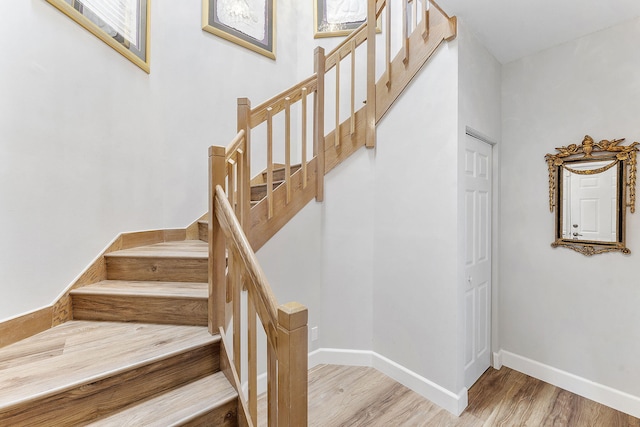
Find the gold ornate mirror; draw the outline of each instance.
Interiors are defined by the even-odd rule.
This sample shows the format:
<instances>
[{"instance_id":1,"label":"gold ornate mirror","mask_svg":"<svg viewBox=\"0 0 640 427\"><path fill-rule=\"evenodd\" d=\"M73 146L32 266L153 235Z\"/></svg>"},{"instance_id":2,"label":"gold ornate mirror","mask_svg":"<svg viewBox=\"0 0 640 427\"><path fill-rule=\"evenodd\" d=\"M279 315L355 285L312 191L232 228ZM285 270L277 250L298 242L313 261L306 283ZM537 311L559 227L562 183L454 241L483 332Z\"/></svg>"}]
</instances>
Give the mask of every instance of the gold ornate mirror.
<instances>
[{"instance_id":1,"label":"gold ornate mirror","mask_svg":"<svg viewBox=\"0 0 640 427\"><path fill-rule=\"evenodd\" d=\"M546 154L545 159L548 165L549 181L549 201L550 211L556 213L555 230L555 240L550 246L570 248L587 256L606 252L619 251L625 254L630 254L630 250L625 246L625 217L627 206L633 214L635 209L636 156L638 141L626 146L620 144L625 139L595 141L587 134L580 145L574 144L557 148L558 154Z\"/></svg>"}]
</instances>

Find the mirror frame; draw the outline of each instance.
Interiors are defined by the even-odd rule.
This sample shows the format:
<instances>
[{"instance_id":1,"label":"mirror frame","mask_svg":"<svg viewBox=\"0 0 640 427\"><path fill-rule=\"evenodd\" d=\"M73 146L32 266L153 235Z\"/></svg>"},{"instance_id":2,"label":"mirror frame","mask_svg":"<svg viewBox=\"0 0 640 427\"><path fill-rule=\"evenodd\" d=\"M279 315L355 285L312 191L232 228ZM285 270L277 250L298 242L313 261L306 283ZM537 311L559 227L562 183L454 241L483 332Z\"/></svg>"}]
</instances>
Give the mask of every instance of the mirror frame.
<instances>
[{"instance_id":1,"label":"mirror frame","mask_svg":"<svg viewBox=\"0 0 640 427\"><path fill-rule=\"evenodd\" d=\"M597 254L618 251L628 255L632 252L625 245L625 215L628 207L631 213L635 213L635 193L637 166L636 154L640 143L636 142L626 146L619 144L626 139L602 140L596 143L589 135L586 135L580 145L574 144L557 148L558 153L544 155L548 166L549 184L549 201L550 213L556 211L555 218L555 240L550 246L568 248L587 256ZM574 163L596 162L611 161L609 165L595 169L579 172L583 174L597 174L617 166L617 214L618 222L615 242L609 242L567 239L562 237L562 207L563 170L567 169L574 173L570 165Z\"/></svg>"}]
</instances>

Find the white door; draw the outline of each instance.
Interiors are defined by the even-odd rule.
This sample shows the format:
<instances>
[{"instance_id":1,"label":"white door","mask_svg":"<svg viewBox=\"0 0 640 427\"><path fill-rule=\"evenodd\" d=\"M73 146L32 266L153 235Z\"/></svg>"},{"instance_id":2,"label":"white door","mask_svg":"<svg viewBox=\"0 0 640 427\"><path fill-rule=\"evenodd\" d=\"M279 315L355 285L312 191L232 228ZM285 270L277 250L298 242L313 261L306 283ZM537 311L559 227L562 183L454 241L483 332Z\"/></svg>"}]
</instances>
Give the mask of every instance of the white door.
<instances>
[{"instance_id":1,"label":"white door","mask_svg":"<svg viewBox=\"0 0 640 427\"><path fill-rule=\"evenodd\" d=\"M490 145L467 134L465 149L465 207L465 351L465 385L468 389L490 366L491 297L491 211L492 201L491 190L492 186L491 179L492 170L491 163L492 149Z\"/></svg>"}]
</instances>

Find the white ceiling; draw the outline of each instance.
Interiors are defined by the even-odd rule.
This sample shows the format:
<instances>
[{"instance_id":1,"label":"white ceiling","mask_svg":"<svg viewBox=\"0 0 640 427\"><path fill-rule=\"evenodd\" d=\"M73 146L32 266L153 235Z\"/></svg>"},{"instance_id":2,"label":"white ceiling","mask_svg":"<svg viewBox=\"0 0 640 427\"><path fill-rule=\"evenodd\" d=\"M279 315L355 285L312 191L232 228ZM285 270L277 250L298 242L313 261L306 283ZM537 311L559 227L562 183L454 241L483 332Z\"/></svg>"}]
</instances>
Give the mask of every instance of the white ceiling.
<instances>
[{"instance_id":1,"label":"white ceiling","mask_svg":"<svg viewBox=\"0 0 640 427\"><path fill-rule=\"evenodd\" d=\"M506 63L522 57L640 16L640 0L482 0L435 0L449 15L455 15L469 26L483 43L501 63Z\"/></svg>"}]
</instances>

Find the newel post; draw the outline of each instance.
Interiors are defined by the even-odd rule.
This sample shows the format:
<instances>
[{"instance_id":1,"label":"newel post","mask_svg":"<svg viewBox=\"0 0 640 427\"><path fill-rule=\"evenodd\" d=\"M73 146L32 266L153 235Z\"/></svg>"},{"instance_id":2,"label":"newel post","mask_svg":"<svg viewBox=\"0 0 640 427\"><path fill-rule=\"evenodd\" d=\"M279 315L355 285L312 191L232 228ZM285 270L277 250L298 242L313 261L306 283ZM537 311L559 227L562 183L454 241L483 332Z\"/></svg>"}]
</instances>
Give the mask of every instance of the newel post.
<instances>
[{"instance_id":1,"label":"newel post","mask_svg":"<svg viewBox=\"0 0 640 427\"><path fill-rule=\"evenodd\" d=\"M324 126L325 121L324 114L324 102L325 90L324 86L326 63L325 50L321 47L317 47L314 52L314 70L316 74L317 82L317 88L314 95L314 119L313 123L314 129L314 155L317 159L316 194L316 201L323 202L324 188L325 162L325 144L324 137L325 133Z\"/></svg>"},{"instance_id":2,"label":"newel post","mask_svg":"<svg viewBox=\"0 0 640 427\"><path fill-rule=\"evenodd\" d=\"M371 148L375 147L376 139L376 75L375 71L376 53L376 5L377 1L367 1L367 97L365 131L365 144L367 148Z\"/></svg>"},{"instance_id":3,"label":"newel post","mask_svg":"<svg viewBox=\"0 0 640 427\"><path fill-rule=\"evenodd\" d=\"M238 183L239 201L242 205L241 213L242 211L242 218L238 218L242 226L244 232L249 238L250 224L250 189L251 173L250 169L251 147L251 127L250 123L251 109L251 101L247 98L237 98L237 128L238 132L244 129L245 133L244 155L242 155L241 176Z\"/></svg>"},{"instance_id":4,"label":"newel post","mask_svg":"<svg viewBox=\"0 0 640 427\"><path fill-rule=\"evenodd\" d=\"M278 335L277 339L278 371L278 426L306 426L308 419L307 413L308 407L307 395L308 377L308 311L306 307L298 303L293 302L282 305L278 308Z\"/></svg>"},{"instance_id":5,"label":"newel post","mask_svg":"<svg viewBox=\"0 0 640 427\"><path fill-rule=\"evenodd\" d=\"M209 197L208 230L209 253L208 262L208 329L210 334L217 334L220 327L225 326L225 297L226 287L225 270L226 266L225 243L225 237L216 216L215 210L216 186L219 185L225 189L226 163L225 147L213 146L209 148Z\"/></svg>"}]
</instances>

